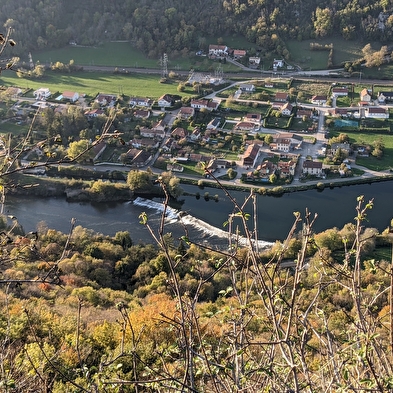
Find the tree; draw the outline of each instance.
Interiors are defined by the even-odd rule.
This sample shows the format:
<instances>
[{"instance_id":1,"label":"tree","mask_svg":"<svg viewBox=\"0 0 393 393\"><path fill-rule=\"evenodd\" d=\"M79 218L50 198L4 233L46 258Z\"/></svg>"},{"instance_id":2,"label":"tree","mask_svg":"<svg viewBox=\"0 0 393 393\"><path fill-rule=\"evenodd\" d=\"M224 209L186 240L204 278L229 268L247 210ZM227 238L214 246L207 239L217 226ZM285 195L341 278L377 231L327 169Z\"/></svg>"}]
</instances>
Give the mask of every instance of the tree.
<instances>
[{"instance_id":1,"label":"tree","mask_svg":"<svg viewBox=\"0 0 393 393\"><path fill-rule=\"evenodd\" d=\"M94 152L92 149L88 150L91 146L91 144L88 140L84 139L80 139L82 140L71 142L67 150L67 154L70 159L75 160L78 162L81 162L95 158L94 157Z\"/></svg>"},{"instance_id":2,"label":"tree","mask_svg":"<svg viewBox=\"0 0 393 393\"><path fill-rule=\"evenodd\" d=\"M236 176L236 172L231 168L230 167L227 171L227 175L230 180L233 180Z\"/></svg>"},{"instance_id":3,"label":"tree","mask_svg":"<svg viewBox=\"0 0 393 393\"><path fill-rule=\"evenodd\" d=\"M270 134L266 134L268 135L265 135L264 139L264 143L266 143L266 145L270 145L273 141L273 136Z\"/></svg>"},{"instance_id":4,"label":"tree","mask_svg":"<svg viewBox=\"0 0 393 393\"><path fill-rule=\"evenodd\" d=\"M332 12L329 8L325 8L323 9L319 7L317 7L315 11L314 23L314 27L316 35L322 37L328 35L331 31L333 27L332 18L333 14Z\"/></svg>"},{"instance_id":5,"label":"tree","mask_svg":"<svg viewBox=\"0 0 393 393\"><path fill-rule=\"evenodd\" d=\"M131 190L141 192L149 192L151 191L153 186L150 177L147 172L133 170L128 173L127 179L127 183L130 187Z\"/></svg>"}]
</instances>

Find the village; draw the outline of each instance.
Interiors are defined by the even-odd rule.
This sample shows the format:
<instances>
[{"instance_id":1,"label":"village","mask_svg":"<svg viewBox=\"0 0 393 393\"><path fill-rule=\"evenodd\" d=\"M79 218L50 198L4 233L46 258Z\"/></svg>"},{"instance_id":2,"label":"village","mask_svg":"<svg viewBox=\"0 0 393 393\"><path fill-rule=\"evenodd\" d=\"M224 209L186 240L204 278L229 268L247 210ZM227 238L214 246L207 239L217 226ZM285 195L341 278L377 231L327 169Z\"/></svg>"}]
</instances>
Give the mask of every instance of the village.
<instances>
[{"instance_id":1,"label":"village","mask_svg":"<svg viewBox=\"0 0 393 393\"><path fill-rule=\"evenodd\" d=\"M191 176L208 177L206 170L224 179L242 183L289 184L295 180L319 179L328 176L352 177L351 156L355 155L368 156L372 147L365 145L354 146L346 140L331 140L329 130L373 128L390 131L390 113L389 104L393 99L393 92L387 89L363 88L357 93L354 83L339 83L323 82L315 92L311 90L305 94L299 93L299 83L307 84L293 77L266 77L236 82L191 73L187 83L199 83L214 87L213 93L185 100L180 95L164 94L159 98L125 95L119 99L119 95L109 92L101 92L92 100L87 100L83 93L72 91L65 91L54 94L45 86L25 95L21 89L13 88L12 94L16 102L13 108L18 119L26 119L26 113L39 109L51 108L60 117L71 105L80 109L90 125L101 118L101 125L113 111L123 111L124 123L127 128L121 143L109 143L104 140L93 146L94 156L86 164L106 164L126 166L132 169L154 168ZM208 56L215 58L229 58L233 61L239 61L246 53L234 50L229 52L226 46L210 45ZM283 70L292 71L293 67L282 60L275 59L271 67L275 73ZM259 58L248 58L252 65L259 64ZM36 148L35 154L39 157L44 156ZM26 161L33 159L27 155Z\"/></svg>"}]
</instances>

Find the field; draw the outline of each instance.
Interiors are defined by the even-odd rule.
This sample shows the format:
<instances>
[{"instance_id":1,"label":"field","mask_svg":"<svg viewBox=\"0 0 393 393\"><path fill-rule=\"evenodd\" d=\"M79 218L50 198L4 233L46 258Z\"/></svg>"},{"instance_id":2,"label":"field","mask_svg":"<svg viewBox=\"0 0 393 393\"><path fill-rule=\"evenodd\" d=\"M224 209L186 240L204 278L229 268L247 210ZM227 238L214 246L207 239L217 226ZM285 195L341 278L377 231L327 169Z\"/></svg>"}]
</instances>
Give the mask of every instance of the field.
<instances>
[{"instance_id":1,"label":"field","mask_svg":"<svg viewBox=\"0 0 393 393\"><path fill-rule=\"evenodd\" d=\"M34 90L43 87L49 88L52 93L68 90L77 91L80 95L84 94L88 97L95 97L98 92L102 92L116 94L123 94L127 96L140 96L153 98L157 98L166 93L171 94L177 94L178 81L170 81L167 83L159 83L160 77L156 75L134 73L124 74L119 74L96 72L78 72L67 74L62 74L51 71L47 71L42 79L18 78L13 71L4 71L0 77L0 84L6 86L17 86ZM192 96L196 94L191 87L180 94L183 96Z\"/></svg>"},{"instance_id":2,"label":"field","mask_svg":"<svg viewBox=\"0 0 393 393\"><path fill-rule=\"evenodd\" d=\"M330 87L330 82L306 82L299 80L293 80L291 87L295 88L298 93L302 93L298 97L299 101L303 101L308 103L312 96L317 95L327 95Z\"/></svg>"},{"instance_id":3,"label":"field","mask_svg":"<svg viewBox=\"0 0 393 393\"><path fill-rule=\"evenodd\" d=\"M358 42L352 41L347 41L338 37L327 39L317 39L301 41L293 40L287 41L286 44L291 56L289 62L299 66L305 70L311 70L326 69L328 61L329 51L310 51L310 43L318 43L322 45L333 43L333 62L335 66L341 66L346 61L352 61L360 57L361 57L361 50L364 45Z\"/></svg>"},{"instance_id":4,"label":"field","mask_svg":"<svg viewBox=\"0 0 393 393\"><path fill-rule=\"evenodd\" d=\"M384 153L381 159L378 159L370 155L369 157L356 157L356 163L367 168L378 171L383 170L391 169L393 166L393 135L384 135L364 133L357 132L343 131L343 133L347 134L350 139L350 143L354 143L362 145L372 145L375 140L381 139L384 145ZM331 133L331 137L336 136L340 133Z\"/></svg>"},{"instance_id":5,"label":"field","mask_svg":"<svg viewBox=\"0 0 393 393\"><path fill-rule=\"evenodd\" d=\"M67 64L73 59L76 65L88 66L106 66L120 69L125 68L146 68L161 69L160 59L148 59L142 52L131 46L130 42L107 42L100 46L94 47L68 46L60 49L36 52L32 52L33 60L38 61L42 64L50 64L58 61ZM194 56L193 55L188 57L168 58L168 71L175 71L184 70L188 71L192 68L197 71L200 70L214 72L220 63L210 60L206 57ZM223 72L238 72L239 68L229 63L222 64Z\"/></svg>"}]
</instances>

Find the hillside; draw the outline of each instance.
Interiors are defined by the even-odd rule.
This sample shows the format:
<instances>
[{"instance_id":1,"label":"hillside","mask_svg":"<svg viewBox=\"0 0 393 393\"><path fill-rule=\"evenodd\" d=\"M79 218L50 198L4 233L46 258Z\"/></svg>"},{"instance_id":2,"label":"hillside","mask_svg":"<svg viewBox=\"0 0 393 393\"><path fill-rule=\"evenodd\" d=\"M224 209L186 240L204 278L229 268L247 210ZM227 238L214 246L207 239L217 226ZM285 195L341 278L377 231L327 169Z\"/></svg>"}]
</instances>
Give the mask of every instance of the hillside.
<instances>
[{"instance_id":1,"label":"hillside","mask_svg":"<svg viewBox=\"0 0 393 393\"><path fill-rule=\"evenodd\" d=\"M14 37L18 44L13 54L25 57L28 51L63 47L72 43L89 46L113 40L127 40L136 48L143 51L149 58L159 58L165 51L173 57L188 56L190 52L200 49L206 49L209 44L222 42L225 37L242 37L263 56L280 55L289 60L290 54L285 44L289 40L301 40L320 38L326 38L337 35L349 41L353 40L386 43L393 38L393 19L391 6L387 0L370 1L302 0L281 1L277 0L204 0L189 2L178 0L157 1L153 0L128 0L120 2L111 2L100 0L75 1L45 0L38 2L26 0L3 0L0 12L0 24L14 29Z\"/></svg>"}]
</instances>

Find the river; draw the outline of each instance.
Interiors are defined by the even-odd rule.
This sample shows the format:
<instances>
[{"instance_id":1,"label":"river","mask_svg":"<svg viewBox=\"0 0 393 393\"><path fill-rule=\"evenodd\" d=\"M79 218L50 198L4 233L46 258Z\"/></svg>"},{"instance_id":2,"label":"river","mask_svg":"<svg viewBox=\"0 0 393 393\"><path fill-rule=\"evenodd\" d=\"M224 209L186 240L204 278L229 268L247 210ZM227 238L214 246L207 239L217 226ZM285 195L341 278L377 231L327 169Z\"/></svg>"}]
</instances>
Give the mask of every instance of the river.
<instances>
[{"instance_id":1,"label":"river","mask_svg":"<svg viewBox=\"0 0 393 393\"><path fill-rule=\"evenodd\" d=\"M307 208L312 214L317 213L318 217L314 226L316 233L335 226L341 228L345 223L354 222L355 210L358 195L364 195L366 201L374 197L374 208L368 212L368 220L365 226L374 227L381 231L386 228L393 216L393 181L364 185L343 186L331 189L327 188L322 191L312 190L284 194L280 197L266 196L257 196L258 238L268 242L284 239L291 227L294 219L293 212L297 211L304 214ZM152 242L152 237L145 227L139 223L139 215L145 211L153 228L157 228L161 215L162 204L160 200L148 201L138 198L135 202L115 203L84 203L68 202L62 198L46 199L7 197L5 208L7 214L15 216L26 232L36 230L38 222L45 222L48 227L67 233L70 228L71 219L76 217L76 224L107 235L113 235L118 231L129 231L134 242ZM218 245L226 243L223 223L228 219L228 215L233 211L233 207L222 191L212 188L198 189L198 187L186 185L182 187L189 193L199 192L201 196L198 200L195 196L184 196L181 201L171 209L166 220L166 231L171 232L176 239L184 234L184 227L190 231L190 238ZM243 202L247 194L239 191L230 193L239 202ZM178 214L179 209L188 213L180 224ZM218 195L218 201L211 199L205 200L204 195L206 191L211 196ZM251 206L246 209L251 213Z\"/></svg>"}]
</instances>

